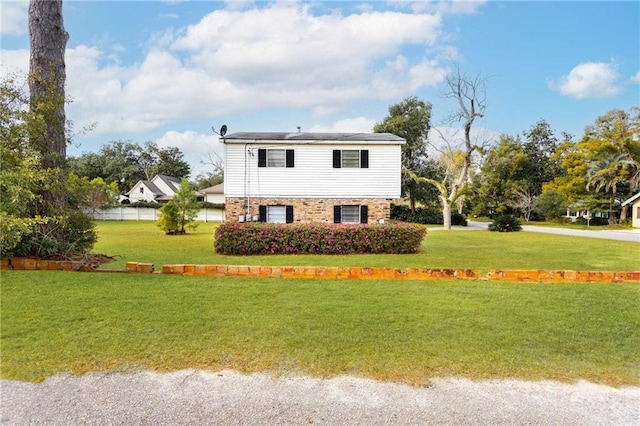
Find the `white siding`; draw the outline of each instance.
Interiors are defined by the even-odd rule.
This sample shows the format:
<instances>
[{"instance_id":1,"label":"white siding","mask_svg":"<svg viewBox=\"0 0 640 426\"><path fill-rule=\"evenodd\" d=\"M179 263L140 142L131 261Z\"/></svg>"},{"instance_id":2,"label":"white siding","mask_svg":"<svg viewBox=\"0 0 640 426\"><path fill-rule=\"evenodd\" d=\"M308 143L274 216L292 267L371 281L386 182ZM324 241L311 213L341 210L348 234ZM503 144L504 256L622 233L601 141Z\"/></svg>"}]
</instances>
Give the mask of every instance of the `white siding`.
<instances>
[{"instance_id":1,"label":"white siding","mask_svg":"<svg viewBox=\"0 0 640 426\"><path fill-rule=\"evenodd\" d=\"M227 144L225 164L225 197L271 197L350 198L358 197L367 198L400 198L401 173L401 149L399 144L295 144L275 144L255 144L246 146L241 144ZM258 148L295 149L295 168L280 168L258 167ZM333 149L365 149L369 151L369 168L333 168Z\"/></svg>"},{"instance_id":2,"label":"white siding","mask_svg":"<svg viewBox=\"0 0 640 426\"><path fill-rule=\"evenodd\" d=\"M155 196L151 190L145 185L141 182L138 182L132 189L129 194L129 198L132 203L142 201L155 201ZM143 188L143 192L141 194L140 189Z\"/></svg>"},{"instance_id":3,"label":"white siding","mask_svg":"<svg viewBox=\"0 0 640 426\"><path fill-rule=\"evenodd\" d=\"M164 194L169 195L167 196L172 196L176 193L176 189L174 187L170 186L162 179L158 176L155 176L152 180L151 182L156 185L159 190Z\"/></svg>"}]
</instances>

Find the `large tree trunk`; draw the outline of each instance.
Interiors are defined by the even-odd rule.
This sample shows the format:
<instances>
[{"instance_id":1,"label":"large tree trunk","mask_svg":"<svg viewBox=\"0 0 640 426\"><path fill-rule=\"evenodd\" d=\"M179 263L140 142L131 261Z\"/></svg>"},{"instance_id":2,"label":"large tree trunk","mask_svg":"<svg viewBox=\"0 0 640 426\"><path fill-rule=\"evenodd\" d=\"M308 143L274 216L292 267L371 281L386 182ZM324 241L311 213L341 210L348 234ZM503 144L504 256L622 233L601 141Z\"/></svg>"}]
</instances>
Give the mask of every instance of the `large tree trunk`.
<instances>
[{"instance_id":1,"label":"large tree trunk","mask_svg":"<svg viewBox=\"0 0 640 426\"><path fill-rule=\"evenodd\" d=\"M65 118L65 82L66 78L65 61L65 52L68 35L64 28L62 10L62 0L30 0L29 9L30 55L30 71L29 86L31 99L30 104L31 111L39 115L43 121L42 129L32 129L30 137L30 144L42 154L44 168L56 168L62 165L66 156Z\"/></svg>"},{"instance_id":2,"label":"large tree trunk","mask_svg":"<svg viewBox=\"0 0 640 426\"><path fill-rule=\"evenodd\" d=\"M451 230L452 228L451 217L452 209L452 205L448 198L444 198L440 201L442 201L443 209L443 225L445 230Z\"/></svg>"}]
</instances>

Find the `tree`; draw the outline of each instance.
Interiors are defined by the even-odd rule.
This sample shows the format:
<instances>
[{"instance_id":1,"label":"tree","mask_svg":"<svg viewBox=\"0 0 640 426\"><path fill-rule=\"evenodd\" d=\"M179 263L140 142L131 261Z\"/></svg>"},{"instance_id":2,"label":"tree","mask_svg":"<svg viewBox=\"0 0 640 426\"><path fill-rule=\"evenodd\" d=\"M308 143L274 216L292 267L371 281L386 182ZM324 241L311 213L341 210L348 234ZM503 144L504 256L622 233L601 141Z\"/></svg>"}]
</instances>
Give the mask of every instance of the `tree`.
<instances>
[{"instance_id":1,"label":"tree","mask_svg":"<svg viewBox=\"0 0 640 426\"><path fill-rule=\"evenodd\" d=\"M153 142L147 142L142 146L135 142L117 140L103 145L98 153L83 153L79 158L70 158L68 163L71 169L79 176L85 176L91 179L100 177L107 182L117 182L121 192L125 194L138 180L149 180L158 174L180 178L188 176L191 168L183 158L183 154L176 147L160 148Z\"/></svg>"},{"instance_id":2,"label":"tree","mask_svg":"<svg viewBox=\"0 0 640 426\"><path fill-rule=\"evenodd\" d=\"M487 216L508 213L510 207L517 208L522 204L513 200L522 198L516 194L531 194L530 184L529 186L527 171L529 164L529 158L524 150L520 139L507 135L501 135L498 144L487 151L479 175L474 181L473 185L474 191L474 203L473 214Z\"/></svg>"},{"instance_id":3,"label":"tree","mask_svg":"<svg viewBox=\"0 0 640 426\"><path fill-rule=\"evenodd\" d=\"M158 163L156 166L154 175L159 174L179 178L181 179L190 175L190 166L184 159L183 153L176 147L170 147L158 150Z\"/></svg>"},{"instance_id":4,"label":"tree","mask_svg":"<svg viewBox=\"0 0 640 426\"><path fill-rule=\"evenodd\" d=\"M30 109L32 113L44 116L44 128L39 131L32 131L30 135L30 144L42 154L42 160L45 168L56 168L62 165L66 156L66 143L65 128L66 122L64 105L65 101L65 82L66 78L65 63L65 56L66 44L69 36L64 28L62 10L62 0L30 0L29 7L30 59L30 76L29 80L30 98Z\"/></svg>"},{"instance_id":5,"label":"tree","mask_svg":"<svg viewBox=\"0 0 640 426\"><path fill-rule=\"evenodd\" d=\"M0 88L0 156L2 163L0 170L0 256L64 257L74 253L89 251L96 240L94 226L90 218L79 211L77 205L69 203L68 173L62 168L47 168L43 165L42 154L29 142L34 128L42 129L46 128L44 116L28 109L28 96L23 93L22 86L12 77L3 78ZM56 194L55 201L47 194Z\"/></svg>"},{"instance_id":6,"label":"tree","mask_svg":"<svg viewBox=\"0 0 640 426\"><path fill-rule=\"evenodd\" d=\"M566 212L568 203L567 198L564 194L556 191L547 191L535 199L533 206L534 210L540 213L548 220L559 220Z\"/></svg>"},{"instance_id":7,"label":"tree","mask_svg":"<svg viewBox=\"0 0 640 426\"><path fill-rule=\"evenodd\" d=\"M633 165L633 161L629 159L626 154L611 154L603 159L591 161L588 165L587 174L587 189L594 188L596 192L600 192L603 188L608 197L609 224L616 224L615 204L618 186L623 183L627 182L628 178L627 167Z\"/></svg>"},{"instance_id":8,"label":"tree","mask_svg":"<svg viewBox=\"0 0 640 426\"><path fill-rule=\"evenodd\" d=\"M116 204L120 193L116 181L108 184L101 178L97 177L91 180L86 177L80 177L71 173L69 183L70 193L78 207L89 209L94 213L101 207Z\"/></svg>"},{"instance_id":9,"label":"tree","mask_svg":"<svg viewBox=\"0 0 640 426\"><path fill-rule=\"evenodd\" d=\"M167 234L186 234L185 227L194 228L198 226L194 221L200 209L197 200L197 196L194 190L190 186L186 178L183 178L179 189L174 195L173 199L164 205L160 211L160 216L158 220L158 226Z\"/></svg>"},{"instance_id":10,"label":"tree","mask_svg":"<svg viewBox=\"0 0 640 426\"><path fill-rule=\"evenodd\" d=\"M464 144L458 159L458 163L454 173L448 174L442 181L426 178L422 178L413 173L409 173L415 181L422 181L432 184L439 192L439 196L443 211L444 229L451 230L451 220L452 206L465 194L469 181L469 171L471 167L473 153L480 148L471 142L471 129L476 119L483 117L486 108L485 97L485 79L478 77L474 79L469 79L461 75L458 68L455 74L447 77L448 91L444 97L456 100L460 108L449 116L449 123L462 123L464 135ZM446 138L441 133L442 139Z\"/></svg>"},{"instance_id":11,"label":"tree","mask_svg":"<svg viewBox=\"0 0 640 426\"><path fill-rule=\"evenodd\" d=\"M408 97L398 104L390 106L388 116L380 123L376 123L373 130L377 133L391 133L405 139L406 143L402 147L402 166L403 170L402 189L402 195L409 198L411 209L414 213L417 195L417 181L409 176L407 172L419 175L427 158L426 142L431 125L431 104L419 100L415 97Z\"/></svg>"},{"instance_id":12,"label":"tree","mask_svg":"<svg viewBox=\"0 0 640 426\"><path fill-rule=\"evenodd\" d=\"M558 140L550 126L545 120L540 120L528 131L523 132L526 140L522 148L529 158L528 169L526 173L530 182L529 188L534 196L541 195L543 184L552 181L559 173L559 165L553 156L558 144Z\"/></svg>"}]
</instances>

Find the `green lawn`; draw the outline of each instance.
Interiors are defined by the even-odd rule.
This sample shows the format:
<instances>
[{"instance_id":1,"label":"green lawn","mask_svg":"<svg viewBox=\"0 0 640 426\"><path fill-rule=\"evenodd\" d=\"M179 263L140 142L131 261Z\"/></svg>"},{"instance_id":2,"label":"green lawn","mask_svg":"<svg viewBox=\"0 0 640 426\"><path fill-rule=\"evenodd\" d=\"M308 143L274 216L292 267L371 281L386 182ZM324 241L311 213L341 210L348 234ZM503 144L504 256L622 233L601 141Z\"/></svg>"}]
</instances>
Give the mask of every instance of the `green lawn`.
<instances>
[{"instance_id":1,"label":"green lawn","mask_svg":"<svg viewBox=\"0 0 640 426\"><path fill-rule=\"evenodd\" d=\"M532 269L607 270L623 271L640 270L640 243L572 237L528 232L502 233L483 231L449 231L439 230L430 232L425 239L420 253L411 255L361 255L339 256L300 255L278 256L227 256L214 253L213 244L214 223L201 223L195 232L181 236L167 236L151 222L115 222L98 222L99 240L93 251L117 257L117 261L103 266L107 268L123 268L126 261L149 262L154 263L158 269L164 264L178 263L295 266L345 266L419 268L476 268L483 274L492 269Z\"/></svg>"},{"instance_id":2,"label":"green lawn","mask_svg":"<svg viewBox=\"0 0 640 426\"><path fill-rule=\"evenodd\" d=\"M479 281L437 281L260 279L221 277L188 277L157 274L85 273L42 271L3 271L0 277L0 373L3 378L36 381L61 372L83 373L101 371L171 371L184 368L231 369L248 372L269 370L275 374L310 374L324 377L348 374L422 385L434 377L549 379L572 381L583 379L611 385L640 385L640 284L525 284ZM433 231L425 240L422 253L416 255L227 257L212 253L213 224L202 224L196 233L184 236L166 236L149 222L99 222L100 241L95 252L119 256L119 261L106 267L123 266L125 261L164 263L222 263L235 264L457 267L482 269L516 268L640 270L639 244L528 233L497 234L486 231Z\"/></svg>"}]
</instances>

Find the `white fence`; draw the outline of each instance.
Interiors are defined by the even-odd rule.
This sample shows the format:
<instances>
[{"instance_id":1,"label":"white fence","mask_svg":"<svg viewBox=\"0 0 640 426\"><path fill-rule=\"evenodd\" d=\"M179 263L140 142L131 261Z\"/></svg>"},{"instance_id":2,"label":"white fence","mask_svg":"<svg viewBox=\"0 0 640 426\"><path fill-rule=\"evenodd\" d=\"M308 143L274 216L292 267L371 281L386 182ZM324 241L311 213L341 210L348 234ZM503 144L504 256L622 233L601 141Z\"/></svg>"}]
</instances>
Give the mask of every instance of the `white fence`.
<instances>
[{"instance_id":1,"label":"white fence","mask_svg":"<svg viewBox=\"0 0 640 426\"><path fill-rule=\"evenodd\" d=\"M145 221L155 221L159 218L160 210L151 208L121 207L113 207L105 209L100 209L96 211L88 212L95 220L122 220ZM218 209L201 209L196 218L196 221L206 222L219 221L224 221L224 210Z\"/></svg>"}]
</instances>

